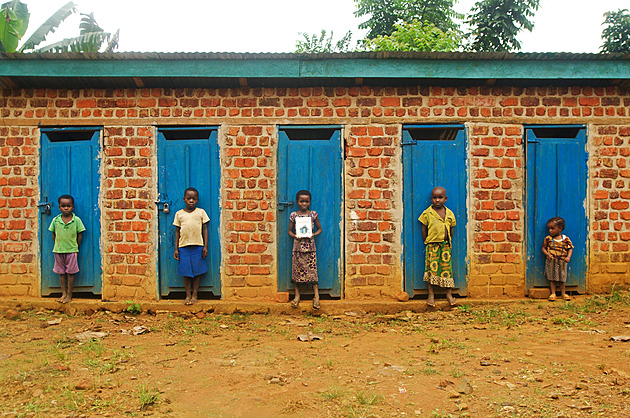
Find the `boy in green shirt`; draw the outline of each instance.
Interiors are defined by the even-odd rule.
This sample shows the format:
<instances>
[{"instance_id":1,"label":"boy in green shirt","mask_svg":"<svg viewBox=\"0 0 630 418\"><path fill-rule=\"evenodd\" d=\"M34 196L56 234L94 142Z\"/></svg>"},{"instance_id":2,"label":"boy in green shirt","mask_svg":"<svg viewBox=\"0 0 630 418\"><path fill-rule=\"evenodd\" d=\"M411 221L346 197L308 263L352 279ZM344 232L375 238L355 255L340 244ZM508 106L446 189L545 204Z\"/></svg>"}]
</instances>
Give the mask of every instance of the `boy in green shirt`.
<instances>
[{"instance_id":1,"label":"boy in green shirt","mask_svg":"<svg viewBox=\"0 0 630 418\"><path fill-rule=\"evenodd\" d=\"M80 218L73 213L74 205L74 200L72 196L68 195L63 195L58 198L59 207L61 214L55 217L52 221L49 227L49 231L52 231L54 243L53 251L55 260L53 270L56 273L60 275L60 279L62 295L58 301L62 303L67 303L71 301L73 290L75 274L79 272L77 257L79 246L82 240L82 232L86 230Z\"/></svg>"}]
</instances>

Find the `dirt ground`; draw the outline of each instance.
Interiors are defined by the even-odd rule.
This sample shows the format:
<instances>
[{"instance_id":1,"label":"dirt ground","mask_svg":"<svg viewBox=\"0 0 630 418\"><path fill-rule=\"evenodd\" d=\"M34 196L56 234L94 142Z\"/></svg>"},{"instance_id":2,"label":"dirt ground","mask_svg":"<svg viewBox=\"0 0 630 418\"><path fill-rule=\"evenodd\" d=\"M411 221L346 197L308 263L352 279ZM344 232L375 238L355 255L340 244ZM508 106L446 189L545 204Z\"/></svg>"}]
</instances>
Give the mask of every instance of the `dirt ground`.
<instances>
[{"instance_id":1,"label":"dirt ground","mask_svg":"<svg viewBox=\"0 0 630 418\"><path fill-rule=\"evenodd\" d=\"M630 336L630 294L616 292L611 295L582 297L570 302L522 301L505 304L462 305L449 311L407 312L390 315L350 311L340 315L312 314L300 310L296 315L261 315L176 312L166 311L131 313L142 306L129 305L129 312L115 313L106 311L70 316L51 310L4 311L0 320L0 416L112 416L259 417L292 416L304 417L485 416L630 416L630 343L616 337Z\"/></svg>"}]
</instances>

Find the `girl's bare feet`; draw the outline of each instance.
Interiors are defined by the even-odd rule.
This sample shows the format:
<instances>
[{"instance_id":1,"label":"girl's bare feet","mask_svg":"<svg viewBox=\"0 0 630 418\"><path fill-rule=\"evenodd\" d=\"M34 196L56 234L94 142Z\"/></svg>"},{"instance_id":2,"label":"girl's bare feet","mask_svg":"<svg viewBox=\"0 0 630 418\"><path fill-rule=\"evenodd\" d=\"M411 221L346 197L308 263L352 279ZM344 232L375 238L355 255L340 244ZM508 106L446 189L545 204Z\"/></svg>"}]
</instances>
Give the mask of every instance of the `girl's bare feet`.
<instances>
[{"instance_id":1,"label":"girl's bare feet","mask_svg":"<svg viewBox=\"0 0 630 418\"><path fill-rule=\"evenodd\" d=\"M186 297L186 298L184 302L185 305L191 305L191 297Z\"/></svg>"},{"instance_id":2,"label":"girl's bare feet","mask_svg":"<svg viewBox=\"0 0 630 418\"><path fill-rule=\"evenodd\" d=\"M71 294L67 294L64 298L62 302L63 304L68 303L72 301L72 296Z\"/></svg>"},{"instance_id":3,"label":"girl's bare feet","mask_svg":"<svg viewBox=\"0 0 630 418\"><path fill-rule=\"evenodd\" d=\"M430 308L435 308L436 305L435 304L434 296L432 295L430 295L427 300L427 306L432 307Z\"/></svg>"},{"instance_id":4,"label":"girl's bare feet","mask_svg":"<svg viewBox=\"0 0 630 418\"><path fill-rule=\"evenodd\" d=\"M297 308L299 307L300 299L298 298L296 298L291 301L291 307L293 308Z\"/></svg>"},{"instance_id":5,"label":"girl's bare feet","mask_svg":"<svg viewBox=\"0 0 630 418\"><path fill-rule=\"evenodd\" d=\"M192 296L190 300L190 305L196 304L198 300L196 296Z\"/></svg>"},{"instance_id":6,"label":"girl's bare feet","mask_svg":"<svg viewBox=\"0 0 630 418\"><path fill-rule=\"evenodd\" d=\"M64 303L65 297L66 299L66 294L64 293L63 292L61 296L58 300L57 298L57 302L62 303Z\"/></svg>"}]
</instances>

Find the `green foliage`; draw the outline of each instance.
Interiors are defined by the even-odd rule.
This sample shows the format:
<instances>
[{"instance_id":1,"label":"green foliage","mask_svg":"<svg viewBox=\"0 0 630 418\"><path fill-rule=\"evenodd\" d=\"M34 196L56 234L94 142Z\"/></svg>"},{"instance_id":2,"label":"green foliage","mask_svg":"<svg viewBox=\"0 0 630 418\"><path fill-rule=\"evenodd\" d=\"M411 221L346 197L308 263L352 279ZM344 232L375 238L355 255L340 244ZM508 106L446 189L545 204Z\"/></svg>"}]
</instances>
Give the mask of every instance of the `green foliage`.
<instances>
[{"instance_id":1,"label":"green foliage","mask_svg":"<svg viewBox=\"0 0 630 418\"><path fill-rule=\"evenodd\" d=\"M20 41L27 29L29 22L30 14L27 5L22 3L18 0L14 0L3 4L0 8L0 52L15 52Z\"/></svg>"},{"instance_id":2,"label":"green foliage","mask_svg":"<svg viewBox=\"0 0 630 418\"><path fill-rule=\"evenodd\" d=\"M32 50L35 50L37 46L43 42L49 34L54 32L59 25L67 18L71 15L76 12L76 5L72 2L68 2L51 15L24 43L20 48L20 52Z\"/></svg>"},{"instance_id":3,"label":"green foliage","mask_svg":"<svg viewBox=\"0 0 630 418\"><path fill-rule=\"evenodd\" d=\"M463 17L452 9L456 0L355 0L357 9L354 13L356 17L369 16L367 20L358 26L362 29L370 29L365 39L371 39L381 36L387 36L393 34L396 30L396 25L415 21L432 24L444 32L458 29L458 24L453 20Z\"/></svg>"},{"instance_id":4,"label":"green foliage","mask_svg":"<svg viewBox=\"0 0 630 418\"><path fill-rule=\"evenodd\" d=\"M347 52L349 51L352 34L350 30L339 40L333 45L333 30L328 34L326 30L322 30L320 35L314 34L310 35L303 32L298 33L304 38L301 40L296 40L296 53L320 53L343 52Z\"/></svg>"},{"instance_id":5,"label":"green foliage","mask_svg":"<svg viewBox=\"0 0 630 418\"><path fill-rule=\"evenodd\" d=\"M22 45L18 47L20 41L26 32L29 24L30 14L26 5L17 0L13 0L2 5L0 9L0 52L66 52L70 51L77 52L98 52L104 45L106 53L114 50L118 44L118 30L114 35L105 31L97 24L93 14L81 14L80 35L73 38L68 38L50 45L38 48L41 43L45 41L47 36L55 31L64 20L77 11L76 6L72 1L65 4L49 17Z\"/></svg>"},{"instance_id":6,"label":"green foliage","mask_svg":"<svg viewBox=\"0 0 630 418\"><path fill-rule=\"evenodd\" d=\"M605 18L603 25L606 25L602 33L603 44L600 49L603 53L630 53L630 12L626 9L620 9L615 12L611 11L604 14Z\"/></svg>"},{"instance_id":7,"label":"green foliage","mask_svg":"<svg viewBox=\"0 0 630 418\"><path fill-rule=\"evenodd\" d=\"M140 314L142 311L140 306L137 302L133 301L126 301L127 306L126 311L128 313L134 315Z\"/></svg>"},{"instance_id":8,"label":"green foliage","mask_svg":"<svg viewBox=\"0 0 630 418\"><path fill-rule=\"evenodd\" d=\"M539 7L540 0L480 0L474 5L466 22L473 28L469 34L470 42L469 48L474 51L505 51L520 50L521 46L516 36L523 30L531 31L534 25L530 18L534 16L535 12Z\"/></svg>"},{"instance_id":9,"label":"green foliage","mask_svg":"<svg viewBox=\"0 0 630 418\"><path fill-rule=\"evenodd\" d=\"M431 23L424 23L417 20L412 22L396 25L396 29L391 35L385 36L377 36L376 38L366 40L364 45L367 50L380 51L452 51L457 50L460 46L462 41L461 34L457 31L453 30L443 31Z\"/></svg>"},{"instance_id":10,"label":"green foliage","mask_svg":"<svg viewBox=\"0 0 630 418\"><path fill-rule=\"evenodd\" d=\"M154 389L150 389L143 385L139 389L138 393L138 397L140 402L140 411L144 411L150 406L158 402L160 394L158 390Z\"/></svg>"}]
</instances>

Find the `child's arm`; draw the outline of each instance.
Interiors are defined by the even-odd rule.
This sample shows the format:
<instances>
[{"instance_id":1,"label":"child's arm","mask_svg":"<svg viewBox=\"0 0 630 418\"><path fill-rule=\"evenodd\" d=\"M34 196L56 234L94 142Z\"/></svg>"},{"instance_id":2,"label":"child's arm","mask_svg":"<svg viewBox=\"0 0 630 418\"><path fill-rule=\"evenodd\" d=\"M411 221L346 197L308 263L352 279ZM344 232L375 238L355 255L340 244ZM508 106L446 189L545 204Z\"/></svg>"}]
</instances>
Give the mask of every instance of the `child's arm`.
<instances>
[{"instance_id":1,"label":"child's arm","mask_svg":"<svg viewBox=\"0 0 630 418\"><path fill-rule=\"evenodd\" d=\"M180 227L176 226L175 241L174 259L179 260L179 248L178 246L180 238Z\"/></svg>"},{"instance_id":2,"label":"child's arm","mask_svg":"<svg viewBox=\"0 0 630 418\"><path fill-rule=\"evenodd\" d=\"M542 250L543 254L548 258L546 259L553 259L553 258L549 252L547 250L547 238L544 239L542 246Z\"/></svg>"},{"instance_id":3,"label":"child's arm","mask_svg":"<svg viewBox=\"0 0 630 418\"><path fill-rule=\"evenodd\" d=\"M56 242L56 235L54 231L52 231L53 241L53 243Z\"/></svg>"},{"instance_id":4,"label":"child's arm","mask_svg":"<svg viewBox=\"0 0 630 418\"><path fill-rule=\"evenodd\" d=\"M314 222L317 230L311 235L314 237L321 234L322 232L322 228L319 219L319 217L317 217Z\"/></svg>"},{"instance_id":5,"label":"child's arm","mask_svg":"<svg viewBox=\"0 0 630 418\"><path fill-rule=\"evenodd\" d=\"M426 239L428 235L428 231L427 224L426 226L423 222L421 225L421 230L423 241L423 242L427 240Z\"/></svg>"},{"instance_id":6,"label":"child's arm","mask_svg":"<svg viewBox=\"0 0 630 418\"><path fill-rule=\"evenodd\" d=\"M569 248L568 250L568 254L567 255L564 259L564 261L568 263L570 260L572 256L573 250L573 248Z\"/></svg>"},{"instance_id":7,"label":"child's arm","mask_svg":"<svg viewBox=\"0 0 630 418\"><path fill-rule=\"evenodd\" d=\"M291 220L290 219L288 231L288 235L293 238L297 238L295 232L295 222Z\"/></svg>"},{"instance_id":8,"label":"child's arm","mask_svg":"<svg viewBox=\"0 0 630 418\"><path fill-rule=\"evenodd\" d=\"M79 247L82 241L82 232L78 232L77 235L77 244Z\"/></svg>"},{"instance_id":9,"label":"child's arm","mask_svg":"<svg viewBox=\"0 0 630 418\"><path fill-rule=\"evenodd\" d=\"M202 224L202 229L203 243L204 243L202 251L202 258L206 258L208 254L208 237L207 222Z\"/></svg>"}]
</instances>

